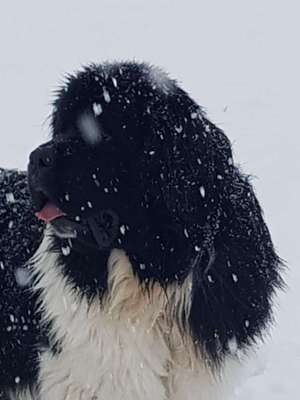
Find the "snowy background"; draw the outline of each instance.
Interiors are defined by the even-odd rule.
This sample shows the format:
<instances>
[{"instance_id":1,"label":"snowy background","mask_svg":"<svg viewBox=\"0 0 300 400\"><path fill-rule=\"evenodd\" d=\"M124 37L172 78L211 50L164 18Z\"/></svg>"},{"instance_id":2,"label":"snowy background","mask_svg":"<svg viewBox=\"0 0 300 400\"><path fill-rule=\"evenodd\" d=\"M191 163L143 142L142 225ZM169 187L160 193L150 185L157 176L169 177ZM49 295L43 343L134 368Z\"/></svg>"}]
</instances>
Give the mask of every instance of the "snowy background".
<instances>
[{"instance_id":1,"label":"snowy background","mask_svg":"<svg viewBox=\"0 0 300 400\"><path fill-rule=\"evenodd\" d=\"M23 2L2 2L0 8L0 108L1 112L0 145L0 166L26 168L28 153L49 136L47 118L51 110L52 91L61 80L64 72L71 71L90 61L129 59L145 60L164 67L204 107L212 120L223 128L234 144L235 156L245 172L255 175L254 183L277 249L289 266L286 278L289 285L289 291L278 299L277 325L267 346L268 360L257 367L255 375L249 378L237 396L238 400L289 400L299 398L298 384L300 367L300 278L298 241L299 237L299 214L300 142L298 128L300 86L299 73L300 3L296 0L205 0L150 0L125 0L71 1L63 0L39 1L28 0Z\"/></svg>"}]
</instances>

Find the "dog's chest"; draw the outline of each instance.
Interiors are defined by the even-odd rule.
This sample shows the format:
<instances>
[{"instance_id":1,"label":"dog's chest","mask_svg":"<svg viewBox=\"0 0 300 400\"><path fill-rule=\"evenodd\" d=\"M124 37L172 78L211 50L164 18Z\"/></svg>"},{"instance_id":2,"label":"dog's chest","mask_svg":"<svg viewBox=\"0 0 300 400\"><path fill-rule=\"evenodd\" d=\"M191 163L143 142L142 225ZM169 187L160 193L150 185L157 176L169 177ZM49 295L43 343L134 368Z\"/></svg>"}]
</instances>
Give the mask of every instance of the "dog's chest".
<instances>
[{"instance_id":1,"label":"dog's chest","mask_svg":"<svg viewBox=\"0 0 300 400\"><path fill-rule=\"evenodd\" d=\"M58 275L48 277L53 283L42 293L46 319L51 319L55 337L61 342L61 351L54 355L47 351L41 355L41 370L40 374L42 395L43 399L112 399L165 399L167 395L166 381L172 357L170 343L170 332L163 311L165 301L160 293L151 297L142 292L139 284L133 274L127 257L120 257L120 252L115 252L110 261L111 266L108 284L109 288L106 298L101 302L96 299L90 303L69 289L65 280ZM38 285L46 284L44 276Z\"/></svg>"},{"instance_id":2,"label":"dog's chest","mask_svg":"<svg viewBox=\"0 0 300 400\"><path fill-rule=\"evenodd\" d=\"M164 289L154 283L149 291L145 291L133 273L131 265L125 253L120 250L113 250L108 262L108 287L106 295L100 300L97 296L90 302L70 285L67 277L63 276L59 267L57 255L47 252L47 242L45 239L39 250L42 255L34 267L36 274L35 288L41 295L41 306L45 322L50 322L51 331L49 335L60 343L60 351L54 354L49 351L41 352L40 372L38 385L39 393L38 399L47 400L163 400L198 400L200 395L202 400L226 400L224 386L216 383L200 358L196 356L194 346L188 334L182 335L182 316L188 316L191 296L191 282L188 276L184 283L171 285ZM36 400L34 396L21 396L12 398Z\"/></svg>"},{"instance_id":3,"label":"dog's chest","mask_svg":"<svg viewBox=\"0 0 300 400\"><path fill-rule=\"evenodd\" d=\"M107 398L115 400L120 399L141 399L154 398L161 399L165 398L165 390L164 379L167 375L168 361L170 357L169 349L164 339L159 337L154 330L147 331L144 326L135 326L130 323L126 324L102 319L101 324L98 329L93 326L86 326L86 334L77 335L73 336L72 331L69 332L70 336L64 344L61 353L55 356L47 352L43 354L42 359L41 380L45 399L96 399ZM87 325L92 321L86 321ZM149 397L150 393L154 397Z\"/></svg>"}]
</instances>

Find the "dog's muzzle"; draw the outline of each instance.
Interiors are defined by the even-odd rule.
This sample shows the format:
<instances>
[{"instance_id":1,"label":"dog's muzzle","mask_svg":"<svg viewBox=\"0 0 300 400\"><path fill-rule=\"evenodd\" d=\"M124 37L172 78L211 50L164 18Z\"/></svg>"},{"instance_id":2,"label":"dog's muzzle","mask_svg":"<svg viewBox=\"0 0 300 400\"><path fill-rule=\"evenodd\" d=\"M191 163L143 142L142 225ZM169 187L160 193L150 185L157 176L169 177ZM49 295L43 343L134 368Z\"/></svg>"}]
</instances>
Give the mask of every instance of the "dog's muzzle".
<instances>
[{"instance_id":1,"label":"dog's muzzle","mask_svg":"<svg viewBox=\"0 0 300 400\"><path fill-rule=\"evenodd\" d=\"M86 253L92 250L102 251L110 248L116 239L119 233L119 217L117 213L110 209L99 209L93 213L91 209L86 217L85 215L74 217L63 212L49 193L48 186L49 182L55 186L55 175L52 170L55 166L55 147L51 141L40 146L31 153L28 169L28 175L29 189L31 194L33 206L36 212L37 217L47 223L52 227L52 233L60 239L72 241L72 248L81 252Z\"/></svg>"},{"instance_id":2,"label":"dog's muzzle","mask_svg":"<svg viewBox=\"0 0 300 400\"><path fill-rule=\"evenodd\" d=\"M45 196L45 191L42 185L42 180L51 172L54 161L54 156L53 147L50 141L40 146L31 153L30 155L28 167L28 183L33 205L34 211L40 211L47 201L48 199L46 195Z\"/></svg>"}]
</instances>

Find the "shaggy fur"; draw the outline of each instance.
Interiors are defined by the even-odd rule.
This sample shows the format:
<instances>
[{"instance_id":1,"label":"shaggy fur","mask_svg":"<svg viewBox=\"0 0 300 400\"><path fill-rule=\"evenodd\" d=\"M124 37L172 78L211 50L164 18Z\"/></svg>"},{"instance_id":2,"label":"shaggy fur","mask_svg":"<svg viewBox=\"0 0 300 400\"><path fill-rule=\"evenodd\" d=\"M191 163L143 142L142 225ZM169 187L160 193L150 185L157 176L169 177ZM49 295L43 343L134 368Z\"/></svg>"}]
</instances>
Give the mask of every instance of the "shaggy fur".
<instances>
[{"instance_id":1,"label":"shaggy fur","mask_svg":"<svg viewBox=\"0 0 300 400\"><path fill-rule=\"evenodd\" d=\"M229 141L222 131L209 121L199 106L172 80L162 71L146 64L130 63L99 64L91 65L69 77L57 93L52 115L52 139L31 153L29 168L29 183L33 204L38 212L49 200L67 215L64 224L76 223L81 226L90 226L96 241L87 243L75 238L62 238L49 223L41 246L31 261L34 294L38 297L33 308L39 307L43 341L34 336L39 355L34 361L31 349L28 354L34 373L17 384L18 389L30 387L43 399L153 399L175 400L200 398L204 400L225 399L233 381L226 372L238 368L241 355L247 353L263 336L272 319L272 302L275 289L281 287L280 260L276 254L258 202L248 177L242 174L234 162ZM15 391L12 376L0 376L1 387ZM113 220L109 228L98 230L92 226L104 225L108 214ZM6 374L16 374L9 364ZM26 400L34 397L24 394Z\"/></svg>"}]
</instances>

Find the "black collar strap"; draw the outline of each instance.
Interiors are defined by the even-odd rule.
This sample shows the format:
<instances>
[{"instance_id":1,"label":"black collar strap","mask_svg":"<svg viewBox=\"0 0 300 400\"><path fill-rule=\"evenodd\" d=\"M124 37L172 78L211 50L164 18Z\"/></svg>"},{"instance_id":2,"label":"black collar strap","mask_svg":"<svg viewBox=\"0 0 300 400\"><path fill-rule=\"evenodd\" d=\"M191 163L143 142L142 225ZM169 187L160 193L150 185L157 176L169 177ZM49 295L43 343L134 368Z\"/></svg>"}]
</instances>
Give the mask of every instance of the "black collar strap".
<instances>
[{"instance_id":1,"label":"black collar strap","mask_svg":"<svg viewBox=\"0 0 300 400\"><path fill-rule=\"evenodd\" d=\"M81 253L86 253L87 251L97 251L95 252L103 251L109 248L115 240L119 232L119 218L117 214L111 210L102 210L99 214L91 216L85 219L83 219L81 223L75 222L65 217L58 218L51 222L54 234L63 240L71 240L73 249Z\"/></svg>"}]
</instances>

